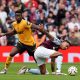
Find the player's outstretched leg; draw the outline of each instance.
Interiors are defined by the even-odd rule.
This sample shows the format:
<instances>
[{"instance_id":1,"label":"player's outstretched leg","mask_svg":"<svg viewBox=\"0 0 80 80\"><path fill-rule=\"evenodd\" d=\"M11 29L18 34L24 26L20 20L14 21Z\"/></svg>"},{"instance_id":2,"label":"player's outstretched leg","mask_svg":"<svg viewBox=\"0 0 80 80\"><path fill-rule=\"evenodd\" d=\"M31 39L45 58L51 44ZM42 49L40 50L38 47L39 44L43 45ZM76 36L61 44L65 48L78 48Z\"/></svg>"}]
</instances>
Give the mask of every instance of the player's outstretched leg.
<instances>
[{"instance_id":1,"label":"player's outstretched leg","mask_svg":"<svg viewBox=\"0 0 80 80\"><path fill-rule=\"evenodd\" d=\"M31 68L27 68L26 66L23 66L18 72L17 74L21 74L19 75L23 74L27 73L26 72L38 75L41 74L40 71L40 69L36 68L35 69ZM48 70L46 68L46 74L49 74Z\"/></svg>"},{"instance_id":2,"label":"player's outstretched leg","mask_svg":"<svg viewBox=\"0 0 80 80\"><path fill-rule=\"evenodd\" d=\"M17 74L25 74L25 73L27 69L26 65L25 67L24 65L18 72Z\"/></svg>"},{"instance_id":3,"label":"player's outstretched leg","mask_svg":"<svg viewBox=\"0 0 80 80\"><path fill-rule=\"evenodd\" d=\"M3 70L1 72L0 70L0 74L6 74L9 66L12 60L12 58L20 51L16 48L18 47L14 47L11 52L9 56L7 57L5 65Z\"/></svg>"},{"instance_id":4,"label":"player's outstretched leg","mask_svg":"<svg viewBox=\"0 0 80 80\"><path fill-rule=\"evenodd\" d=\"M58 56L56 59L56 68L57 66L56 74L61 74L61 70L63 57L62 56Z\"/></svg>"},{"instance_id":5,"label":"player's outstretched leg","mask_svg":"<svg viewBox=\"0 0 80 80\"><path fill-rule=\"evenodd\" d=\"M0 72L0 74L6 74L7 72L7 70L12 60L12 57L9 55L7 58L4 69Z\"/></svg>"}]
</instances>

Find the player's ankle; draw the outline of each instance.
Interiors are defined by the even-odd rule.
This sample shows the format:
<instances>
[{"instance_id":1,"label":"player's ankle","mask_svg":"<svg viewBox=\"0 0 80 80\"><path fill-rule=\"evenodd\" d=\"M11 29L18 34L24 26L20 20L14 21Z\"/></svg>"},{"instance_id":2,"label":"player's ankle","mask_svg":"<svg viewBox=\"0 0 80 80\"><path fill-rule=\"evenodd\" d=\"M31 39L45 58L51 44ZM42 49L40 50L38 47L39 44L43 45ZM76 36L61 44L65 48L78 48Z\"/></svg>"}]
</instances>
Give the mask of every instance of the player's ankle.
<instances>
[{"instance_id":1,"label":"player's ankle","mask_svg":"<svg viewBox=\"0 0 80 80\"><path fill-rule=\"evenodd\" d=\"M55 73L57 72L52 72L53 75L57 74Z\"/></svg>"},{"instance_id":2,"label":"player's ankle","mask_svg":"<svg viewBox=\"0 0 80 80\"><path fill-rule=\"evenodd\" d=\"M61 73L61 70L56 70L57 73Z\"/></svg>"},{"instance_id":3,"label":"player's ankle","mask_svg":"<svg viewBox=\"0 0 80 80\"><path fill-rule=\"evenodd\" d=\"M3 68L7 71L9 69L5 68Z\"/></svg>"},{"instance_id":4,"label":"player's ankle","mask_svg":"<svg viewBox=\"0 0 80 80\"><path fill-rule=\"evenodd\" d=\"M27 67L26 72L30 72L28 71L32 68L28 68Z\"/></svg>"}]
</instances>

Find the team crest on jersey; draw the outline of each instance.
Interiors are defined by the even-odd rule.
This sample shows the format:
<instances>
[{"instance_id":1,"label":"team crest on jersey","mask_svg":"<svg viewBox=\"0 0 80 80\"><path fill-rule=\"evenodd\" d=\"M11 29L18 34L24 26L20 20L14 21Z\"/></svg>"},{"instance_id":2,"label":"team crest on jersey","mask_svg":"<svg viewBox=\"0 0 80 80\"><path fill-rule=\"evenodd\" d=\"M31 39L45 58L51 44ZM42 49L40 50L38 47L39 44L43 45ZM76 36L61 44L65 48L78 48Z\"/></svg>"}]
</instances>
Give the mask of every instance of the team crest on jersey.
<instances>
[{"instance_id":1,"label":"team crest on jersey","mask_svg":"<svg viewBox=\"0 0 80 80\"><path fill-rule=\"evenodd\" d=\"M28 21L27 24L28 25L32 24Z\"/></svg>"}]
</instances>

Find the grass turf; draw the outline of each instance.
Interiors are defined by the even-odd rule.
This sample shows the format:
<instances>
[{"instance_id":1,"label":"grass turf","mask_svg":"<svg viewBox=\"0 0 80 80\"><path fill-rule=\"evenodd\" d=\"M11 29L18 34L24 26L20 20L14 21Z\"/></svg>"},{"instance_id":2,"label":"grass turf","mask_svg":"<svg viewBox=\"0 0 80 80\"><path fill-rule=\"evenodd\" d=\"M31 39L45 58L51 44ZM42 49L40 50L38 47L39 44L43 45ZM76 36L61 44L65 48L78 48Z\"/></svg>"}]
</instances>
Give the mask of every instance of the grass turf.
<instances>
[{"instance_id":1,"label":"grass turf","mask_svg":"<svg viewBox=\"0 0 80 80\"><path fill-rule=\"evenodd\" d=\"M50 75L52 74L48 75L35 75L28 73L27 73L23 75L18 75L17 73L20 68L24 65L25 65L30 68L37 68L37 65L34 63L12 63L9 68L8 71L8 73L6 74L0 75L0 80L80 80L80 71L79 73L80 69L80 63L71 64L69 63L64 63L62 66L62 71L65 73L69 73L67 71L69 67L74 65L75 66L78 68L78 72L76 76L64 75ZM4 63L0 63L0 70L2 70L4 65ZM47 68L51 74L50 64L47 64Z\"/></svg>"}]
</instances>

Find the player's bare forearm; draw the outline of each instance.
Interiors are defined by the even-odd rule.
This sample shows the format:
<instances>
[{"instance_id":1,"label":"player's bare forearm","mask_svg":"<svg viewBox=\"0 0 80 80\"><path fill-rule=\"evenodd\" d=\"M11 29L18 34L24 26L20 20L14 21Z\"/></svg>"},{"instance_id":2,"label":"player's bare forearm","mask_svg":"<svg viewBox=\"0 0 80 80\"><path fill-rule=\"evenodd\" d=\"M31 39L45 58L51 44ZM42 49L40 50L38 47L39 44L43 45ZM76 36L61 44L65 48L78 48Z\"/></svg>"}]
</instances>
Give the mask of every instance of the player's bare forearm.
<instances>
[{"instance_id":1,"label":"player's bare forearm","mask_svg":"<svg viewBox=\"0 0 80 80\"><path fill-rule=\"evenodd\" d=\"M46 34L47 37L51 40L53 40L55 38L49 34L47 30L43 29L40 29L38 25L32 24L32 28L36 29L45 34Z\"/></svg>"},{"instance_id":2,"label":"player's bare forearm","mask_svg":"<svg viewBox=\"0 0 80 80\"><path fill-rule=\"evenodd\" d=\"M49 34L47 30L42 30L42 33L46 34L47 37L51 40L55 39Z\"/></svg>"},{"instance_id":3,"label":"player's bare forearm","mask_svg":"<svg viewBox=\"0 0 80 80\"><path fill-rule=\"evenodd\" d=\"M9 31L10 32L0 34L1 38L3 36L11 36L17 33L14 31L16 30L13 30Z\"/></svg>"}]
</instances>

